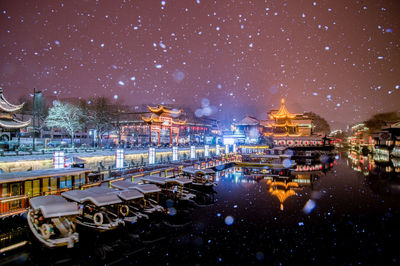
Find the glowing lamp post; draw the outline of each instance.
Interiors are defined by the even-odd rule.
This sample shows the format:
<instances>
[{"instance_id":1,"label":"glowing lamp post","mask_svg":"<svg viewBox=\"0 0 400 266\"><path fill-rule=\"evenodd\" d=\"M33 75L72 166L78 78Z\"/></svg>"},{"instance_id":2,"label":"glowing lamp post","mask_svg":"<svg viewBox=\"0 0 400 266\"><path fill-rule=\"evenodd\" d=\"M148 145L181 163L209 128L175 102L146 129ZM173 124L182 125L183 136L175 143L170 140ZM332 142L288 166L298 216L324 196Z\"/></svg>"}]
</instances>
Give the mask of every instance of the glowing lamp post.
<instances>
[{"instance_id":1,"label":"glowing lamp post","mask_svg":"<svg viewBox=\"0 0 400 266\"><path fill-rule=\"evenodd\" d=\"M191 146L190 154L190 158L193 160L196 159L196 151L195 146Z\"/></svg>"},{"instance_id":2,"label":"glowing lamp post","mask_svg":"<svg viewBox=\"0 0 400 266\"><path fill-rule=\"evenodd\" d=\"M53 161L53 166L56 170L57 169L65 168L65 158L64 151L56 151L54 152Z\"/></svg>"},{"instance_id":3,"label":"glowing lamp post","mask_svg":"<svg viewBox=\"0 0 400 266\"><path fill-rule=\"evenodd\" d=\"M172 152L172 160L174 161L178 161L178 147L173 147Z\"/></svg>"},{"instance_id":4,"label":"glowing lamp post","mask_svg":"<svg viewBox=\"0 0 400 266\"><path fill-rule=\"evenodd\" d=\"M122 149L117 149L116 152L116 168L119 169L123 168L124 166L124 150Z\"/></svg>"},{"instance_id":5,"label":"glowing lamp post","mask_svg":"<svg viewBox=\"0 0 400 266\"><path fill-rule=\"evenodd\" d=\"M149 157L148 155L149 160L149 164L151 165L155 164L155 159L156 155L155 148L149 148Z\"/></svg>"},{"instance_id":6,"label":"glowing lamp post","mask_svg":"<svg viewBox=\"0 0 400 266\"><path fill-rule=\"evenodd\" d=\"M219 156L220 154L220 145L216 145L216 156Z\"/></svg>"},{"instance_id":7,"label":"glowing lamp post","mask_svg":"<svg viewBox=\"0 0 400 266\"><path fill-rule=\"evenodd\" d=\"M204 155L205 157L209 157L209 145L205 145L204 148Z\"/></svg>"}]
</instances>

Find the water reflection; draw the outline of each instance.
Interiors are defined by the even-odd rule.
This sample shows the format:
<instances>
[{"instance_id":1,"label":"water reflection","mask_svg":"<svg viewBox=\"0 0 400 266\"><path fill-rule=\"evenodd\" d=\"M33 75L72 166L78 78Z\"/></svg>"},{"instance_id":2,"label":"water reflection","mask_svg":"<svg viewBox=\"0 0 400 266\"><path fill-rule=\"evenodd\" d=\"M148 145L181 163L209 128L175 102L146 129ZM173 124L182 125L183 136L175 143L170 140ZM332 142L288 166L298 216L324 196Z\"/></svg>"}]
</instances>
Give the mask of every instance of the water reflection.
<instances>
[{"instance_id":1,"label":"water reflection","mask_svg":"<svg viewBox=\"0 0 400 266\"><path fill-rule=\"evenodd\" d=\"M16 260L24 259L25 264L59 263L88 265L93 264L143 264L152 265L167 264L171 265L258 264L290 265L319 264L324 265L328 261L333 264L370 264L373 257L383 261L396 262L400 257L396 248L387 244L400 237L399 227L400 219L398 201L390 201L379 195L396 195L396 167L392 160L383 164L374 160L373 156L361 156L354 154L356 161L346 156L321 164L321 162L299 164L287 173L280 175L270 174L266 169L256 174L250 173L246 174L243 168L231 168L218 173L216 177L218 184L215 189L216 193L202 196L203 203L196 205L173 206L177 211L176 215L154 219L145 224L132 226L104 235L86 233L81 235L80 247L69 250L43 250L37 245L31 245L15 253ZM387 173L387 166L391 166L393 170Z\"/></svg>"},{"instance_id":2,"label":"water reflection","mask_svg":"<svg viewBox=\"0 0 400 266\"><path fill-rule=\"evenodd\" d=\"M296 193L294 189L299 188L299 184L296 182L290 182L274 180L269 179L267 183L268 186L269 184L269 193L274 196L277 197L280 203L280 210L284 211L284 203L285 201L288 197L296 195Z\"/></svg>"},{"instance_id":3,"label":"water reflection","mask_svg":"<svg viewBox=\"0 0 400 266\"><path fill-rule=\"evenodd\" d=\"M400 158L389 155L380 151L373 154L366 154L358 153L355 151L349 151L348 154L349 164L354 171L362 173L366 178L366 180L373 191L382 195L400 194Z\"/></svg>"}]
</instances>

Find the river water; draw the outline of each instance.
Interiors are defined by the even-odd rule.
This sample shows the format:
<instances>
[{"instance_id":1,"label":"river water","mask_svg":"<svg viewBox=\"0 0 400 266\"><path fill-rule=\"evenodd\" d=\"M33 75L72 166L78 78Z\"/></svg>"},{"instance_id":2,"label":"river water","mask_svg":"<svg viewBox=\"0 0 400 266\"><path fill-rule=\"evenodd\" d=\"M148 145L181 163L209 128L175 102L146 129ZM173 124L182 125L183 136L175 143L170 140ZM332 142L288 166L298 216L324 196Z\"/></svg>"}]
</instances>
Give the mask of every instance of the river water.
<instances>
[{"instance_id":1,"label":"river water","mask_svg":"<svg viewBox=\"0 0 400 266\"><path fill-rule=\"evenodd\" d=\"M200 194L204 197L195 204L168 205L173 208L169 215L154 218L151 223L131 225L116 231L104 234L96 234L88 232L81 233L79 246L73 249L47 250L36 243L14 253L4 254L0 263L41 264L118 265L135 264L158 265L223 265L266 264L270 265L317 264L397 264L400 259L398 244L400 237L400 177L396 174L381 174L381 169L377 170L375 163L370 171L367 163L363 165L343 153L333 163L329 171L308 173L293 176L288 179L273 179L268 177L257 179L245 177L241 168L231 168L218 173L218 184L214 194Z\"/></svg>"}]
</instances>

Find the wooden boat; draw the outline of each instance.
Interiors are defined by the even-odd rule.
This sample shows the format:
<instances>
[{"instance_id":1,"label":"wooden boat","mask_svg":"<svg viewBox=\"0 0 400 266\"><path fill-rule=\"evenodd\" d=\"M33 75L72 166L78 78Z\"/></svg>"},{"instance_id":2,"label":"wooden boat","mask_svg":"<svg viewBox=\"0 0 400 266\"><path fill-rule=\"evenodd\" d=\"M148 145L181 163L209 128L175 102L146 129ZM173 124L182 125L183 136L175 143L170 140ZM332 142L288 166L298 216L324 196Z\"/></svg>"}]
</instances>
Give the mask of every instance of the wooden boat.
<instances>
[{"instance_id":1,"label":"wooden boat","mask_svg":"<svg viewBox=\"0 0 400 266\"><path fill-rule=\"evenodd\" d=\"M5 173L0 173L0 218L10 217L24 213L28 210L29 204L29 199L37 196L54 195L58 195L65 191L75 189L84 189L91 186L99 185L102 180L102 175L91 174L91 170L82 168L66 168L62 169L45 169L21 172Z\"/></svg>"},{"instance_id":2,"label":"wooden boat","mask_svg":"<svg viewBox=\"0 0 400 266\"><path fill-rule=\"evenodd\" d=\"M159 193L162 191L159 187L153 184L140 184L129 182L131 181L124 180L120 181L117 181L110 183L113 188L125 191L128 190L134 190L138 191L144 195L144 199L139 209L145 213L163 212L164 208L159 204Z\"/></svg>"},{"instance_id":3,"label":"wooden boat","mask_svg":"<svg viewBox=\"0 0 400 266\"><path fill-rule=\"evenodd\" d=\"M141 213L140 206L144 204L144 195L136 190L127 190L121 191L116 189L100 186L99 187L95 187L90 190L94 191L100 194L116 194L123 202L118 209L118 214L120 215L124 222L132 223L136 223L139 219L143 218L148 219L148 215Z\"/></svg>"},{"instance_id":4,"label":"wooden boat","mask_svg":"<svg viewBox=\"0 0 400 266\"><path fill-rule=\"evenodd\" d=\"M35 237L46 246L50 248L65 246L72 248L77 241L78 243L78 233L75 231L76 227L76 217L80 213L77 204L73 202L69 202L61 196L55 195L51 195L47 196L42 196L29 199L30 205L27 218L29 227Z\"/></svg>"},{"instance_id":5,"label":"wooden boat","mask_svg":"<svg viewBox=\"0 0 400 266\"><path fill-rule=\"evenodd\" d=\"M214 182L216 172L214 170L206 168L207 169L199 169L192 167L187 167L182 169L183 176L186 176L192 179L192 186L196 187L197 188L211 188L217 184L218 183Z\"/></svg>"},{"instance_id":6,"label":"wooden boat","mask_svg":"<svg viewBox=\"0 0 400 266\"><path fill-rule=\"evenodd\" d=\"M61 194L64 198L81 204L81 215L77 217L77 223L83 226L91 228L100 231L106 231L114 229L120 225L124 224L123 219L120 218L118 211L122 201L116 193L103 193L95 187L84 190L78 190L68 191Z\"/></svg>"},{"instance_id":7,"label":"wooden boat","mask_svg":"<svg viewBox=\"0 0 400 266\"><path fill-rule=\"evenodd\" d=\"M153 184L160 186L163 190L165 192L169 195L181 200L190 200L195 198L194 194L190 193L190 188L184 186L189 186L192 182L190 179L182 177L172 178L167 178L152 176L146 176L139 179L144 183L148 183Z\"/></svg>"}]
</instances>

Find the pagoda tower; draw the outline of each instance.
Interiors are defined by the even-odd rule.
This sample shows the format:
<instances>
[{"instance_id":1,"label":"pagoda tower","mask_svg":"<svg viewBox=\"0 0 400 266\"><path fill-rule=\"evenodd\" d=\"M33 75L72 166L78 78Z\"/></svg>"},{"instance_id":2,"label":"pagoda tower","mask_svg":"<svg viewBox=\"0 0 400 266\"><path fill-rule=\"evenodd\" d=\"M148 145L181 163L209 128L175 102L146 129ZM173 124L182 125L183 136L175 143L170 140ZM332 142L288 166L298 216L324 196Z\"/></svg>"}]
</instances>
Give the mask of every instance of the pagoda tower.
<instances>
[{"instance_id":1,"label":"pagoda tower","mask_svg":"<svg viewBox=\"0 0 400 266\"><path fill-rule=\"evenodd\" d=\"M31 122L31 120L25 121L21 121L15 118L15 113L21 110L25 103L18 105L13 105L7 101L3 94L3 90L4 89L0 88L0 135L2 140L11 140L11 136L3 133L14 133L19 130L28 126Z\"/></svg>"},{"instance_id":2,"label":"pagoda tower","mask_svg":"<svg viewBox=\"0 0 400 266\"><path fill-rule=\"evenodd\" d=\"M296 137L301 135L298 132L298 124L292 120L298 116L299 115L290 113L286 108L284 99L282 99L281 102L281 106L279 110L274 112L274 111L269 114L269 117L271 121L275 121L271 124L267 126L272 127L273 136L281 137L286 136L292 136Z\"/></svg>"},{"instance_id":3,"label":"pagoda tower","mask_svg":"<svg viewBox=\"0 0 400 266\"><path fill-rule=\"evenodd\" d=\"M175 141L178 145L179 137L179 126L182 126L186 124L186 121L180 120L177 118L181 115L182 111L181 109L173 109L169 107L166 107L162 105L158 105L157 107L152 107L148 106L148 108L151 113L150 117L142 117L142 120L148 124L150 128L149 137L149 141L151 145L152 141L152 133L155 132L157 133L157 142L160 146L161 136L161 131L169 131L169 144L172 145L173 143L173 134L176 134L176 139Z\"/></svg>"}]
</instances>

